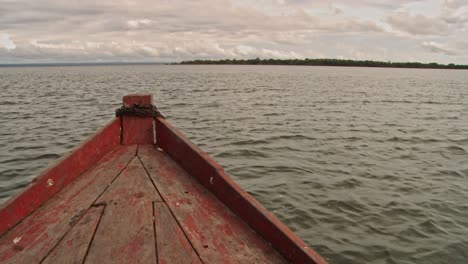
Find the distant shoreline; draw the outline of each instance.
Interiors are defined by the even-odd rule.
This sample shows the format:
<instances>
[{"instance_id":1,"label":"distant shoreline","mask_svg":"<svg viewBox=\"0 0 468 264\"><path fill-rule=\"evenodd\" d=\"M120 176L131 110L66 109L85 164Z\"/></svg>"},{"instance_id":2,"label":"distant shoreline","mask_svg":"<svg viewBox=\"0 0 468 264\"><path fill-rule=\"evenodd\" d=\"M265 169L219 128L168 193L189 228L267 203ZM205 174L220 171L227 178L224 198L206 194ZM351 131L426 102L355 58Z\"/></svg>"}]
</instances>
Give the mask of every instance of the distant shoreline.
<instances>
[{"instance_id":1,"label":"distant shoreline","mask_svg":"<svg viewBox=\"0 0 468 264\"><path fill-rule=\"evenodd\" d=\"M304 66L335 66L358 67L396 68L406 68L429 69L468 69L468 65L446 64L411 62L389 62L365 60L352 60L330 59L261 59L258 58L254 59L240 60L234 59L212 60L200 60L184 61L175 64L184 65L281 65Z\"/></svg>"},{"instance_id":2,"label":"distant shoreline","mask_svg":"<svg viewBox=\"0 0 468 264\"><path fill-rule=\"evenodd\" d=\"M388 62L365 60L350 60L328 59L262 59L256 58L258 59L244 59L202 60L196 60L177 62L79 62L49 63L24 63L0 64L0 68L5 67L57 67L80 66L110 66L155 65L271 65L294 66L327 66L362 67L389 68L405 68L428 69L459 69L464 70L468 69L468 65L411 62Z\"/></svg>"},{"instance_id":3,"label":"distant shoreline","mask_svg":"<svg viewBox=\"0 0 468 264\"><path fill-rule=\"evenodd\" d=\"M163 65L172 64L174 63L154 62L89 62L77 63L72 62L68 63L26 63L0 64L0 67L50 67L73 66L122 66L129 65L127 66L138 65Z\"/></svg>"}]
</instances>

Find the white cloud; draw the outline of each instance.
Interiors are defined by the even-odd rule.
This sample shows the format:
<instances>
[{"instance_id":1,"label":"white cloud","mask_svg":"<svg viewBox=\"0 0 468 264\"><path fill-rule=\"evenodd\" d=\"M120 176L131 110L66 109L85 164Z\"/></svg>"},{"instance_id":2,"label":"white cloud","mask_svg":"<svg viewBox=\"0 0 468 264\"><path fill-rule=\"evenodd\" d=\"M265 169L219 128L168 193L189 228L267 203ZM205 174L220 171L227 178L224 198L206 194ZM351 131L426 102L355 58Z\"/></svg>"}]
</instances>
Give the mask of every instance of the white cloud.
<instances>
[{"instance_id":1,"label":"white cloud","mask_svg":"<svg viewBox=\"0 0 468 264\"><path fill-rule=\"evenodd\" d=\"M148 19L140 19L136 20L131 20L127 21L127 24L129 28L134 29L145 27L147 27L151 25L152 23L152 21Z\"/></svg>"},{"instance_id":2,"label":"white cloud","mask_svg":"<svg viewBox=\"0 0 468 264\"><path fill-rule=\"evenodd\" d=\"M15 43L11 40L9 35L5 34L0 34L0 48L5 48L3 49L10 50L15 49L16 47Z\"/></svg>"}]
</instances>

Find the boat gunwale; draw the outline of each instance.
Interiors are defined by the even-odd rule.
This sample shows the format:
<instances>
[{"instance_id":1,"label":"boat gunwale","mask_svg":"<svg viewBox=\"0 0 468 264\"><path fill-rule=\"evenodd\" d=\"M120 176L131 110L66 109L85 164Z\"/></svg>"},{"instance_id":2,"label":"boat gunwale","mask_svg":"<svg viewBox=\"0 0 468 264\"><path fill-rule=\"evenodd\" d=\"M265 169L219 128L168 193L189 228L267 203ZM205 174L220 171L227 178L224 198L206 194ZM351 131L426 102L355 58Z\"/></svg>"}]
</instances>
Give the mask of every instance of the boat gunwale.
<instances>
[{"instance_id":1,"label":"boat gunwale","mask_svg":"<svg viewBox=\"0 0 468 264\"><path fill-rule=\"evenodd\" d=\"M215 196L255 232L288 260L294 263L326 264L326 261L269 211L237 184L224 170L219 164L182 134L179 130L162 117L155 117L153 122L147 122L142 119L136 123L140 129L151 126L157 142L145 143L162 149L168 155L190 175ZM123 139L128 132L123 134L124 130L124 117L116 117L67 154L56 160L54 164L47 168L19 193L0 206L0 238L75 179L97 164L100 160L120 145L126 145ZM133 95L129 97L150 96L148 95Z\"/></svg>"},{"instance_id":2,"label":"boat gunwale","mask_svg":"<svg viewBox=\"0 0 468 264\"><path fill-rule=\"evenodd\" d=\"M100 128L93 134L70 151L56 160L42 171L39 175L35 177L19 192L0 205L0 238L30 214L54 196L75 179L97 164L100 160L120 145L120 136L121 122L120 118L114 118Z\"/></svg>"},{"instance_id":3,"label":"boat gunwale","mask_svg":"<svg viewBox=\"0 0 468 264\"><path fill-rule=\"evenodd\" d=\"M156 146L160 148L172 158L200 183L212 193L224 204L238 216L241 220L245 222L256 232L268 242L285 257L293 263L305 263L326 264L327 262L275 216L244 190L229 176L219 164L182 134L181 132L162 117L156 117ZM204 169L199 167L196 169L192 167L189 162L197 159L206 163L200 166L207 166L213 170L211 174ZM173 142L169 143L164 133L171 133L173 138ZM215 179L217 183L220 179L222 186L216 185L221 188L216 189L214 184ZM163 125L167 132L163 131Z\"/></svg>"}]
</instances>

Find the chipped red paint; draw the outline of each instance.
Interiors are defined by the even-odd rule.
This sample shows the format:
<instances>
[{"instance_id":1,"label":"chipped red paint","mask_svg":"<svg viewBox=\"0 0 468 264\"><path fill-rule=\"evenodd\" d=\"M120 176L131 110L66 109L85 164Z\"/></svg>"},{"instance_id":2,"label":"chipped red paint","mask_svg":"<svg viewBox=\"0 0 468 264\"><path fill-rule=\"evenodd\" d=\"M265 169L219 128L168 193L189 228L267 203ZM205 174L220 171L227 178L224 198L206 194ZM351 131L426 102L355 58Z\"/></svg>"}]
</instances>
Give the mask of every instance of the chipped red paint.
<instances>
[{"instance_id":1,"label":"chipped red paint","mask_svg":"<svg viewBox=\"0 0 468 264\"><path fill-rule=\"evenodd\" d=\"M143 144L153 144L154 140L153 130L153 118L151 117L122 116L122 145Z\"/></svg>"},{"instance_id":2,"label":"chipped red paint","mask_svg":"<svg viewBox=\"0 0 468 264\"><path fill-rule=\"evenodd\" d=\"M96 229L104 208L102 205L97 207L90 207L81 219L77 220L77 224L66 234L63 240L58 243L51 253L46 256L45 260L41 262L42 264L65 263L83 263L88 247L95 229Z\"/></svg>"},{"instance_id":3,"label":"chipped red paint","mask_svg":"<svg viewBox=\"0 0 468 264\"><path fill-rule=\"evenodd\" d=\"M141 144L154 144L154 121L152 117L126 116L122 116L122 145ZM135 95L128 95L123 98L123 104L125 107L129 107L133 105L145 105L152 104L152 95L133 94Z\"/></svg>"},{"instance_id":4,"label":"chipped red paint","mask_svg":"<svg viewBox=\"0 0 468 264\"><path fill-rule=\"evenodd\" d=\"M60 193L49 200L26 217L13 228L0 237L0 263L39 263L41 259L45 257L52 245L56 244L70 227L90 206L96 200L96 196L103 192L121 170L114 165L119 162L128 162L136 155L136 146L117 146L116 150L113 151L107 155L95 166L81 175L64 188ZM21 252L11 248L12 241L20 236L21 240L15 244L23 249Z\"/></svg>"},{"instance_id":5,"label":"chipped red paint","mask_svg":"<svg viewBox=\"0 0 468 264\"><path fill-rule=\"evenodd\" d=\"M285 261L277 252L293 263L307 263L326 264L324 260L275 217L230 179L218 164L184 137L181 133L162 118L125 116L115 119L95 135L38 177L25 190L0 207L0 262L37 262L44 259L66 233L95 201L93 209L104 204L106 208L100 223L96 223L94 241L88 245L88 261L107 259L109 254L121 260L125 257L147 259L156 258L154 246L144 242L152 241L159 236L149 231L153 223L151 212L157 203L165 204L173 213L166 212L167 220L174 221L175 234L168 235L178 237L175 246L184 248L195 261L209 262L213 258L220 263L236 263L243 257L270 263L281 263ZM152 104L152 95L130 95L123 98L124 106ZM111 249L107 240L111 231L120 243L115 243ZM64 249L78 246L67 238L62 241ZM153 188L152 183L157 187L163 199L154 190L150 191L147 187ZM155 136L161 151L152 146ZM137 146L120 146L118 145L142 144L136 152ZM114 215L126 215L131 217L115 218ZM134 178L145 174L151 178ZM99 197L106 189L108 193ZM118 222L126 218L128 222ZM112 228L117 223L120 228ZM135 254L144 250L145 254ZM122 170L121 177L115 180ZM70 184L76 177L83 175ZM249 255L245 252L257 253ZM108 251L105 255L102 250ZM56 195L61 190L65 191Z\"/></svg>"},{"instance_id":6,"label":"chipped red paint","mask_svg":"<svg viewBox=\"0 0 468 264\"><path fill-rule=\"evenodd\" d=\"M306 263L323 264L327 262L322 258L273 215L265 209L254 199L234 182L215 161L193 144L163 118L158 117L156 120L156 138L157 146L161 148L167 153L188 172L227 206L249 225L267 241L271 243L280 253L293 263Z\"/></svg>"},{"instance_id":7,"label":"chipped red paint","mask_svg":"<svg viewBox=\"0 0 468 264\"><path fill-rule=\"evenodd\" d=\"M60 159L56 163L37 177L32 182L25 190L13 197L4 204L0 206L0 235L19 222L19 221L54 195L74 179L88 169L112 150L120 144L120 120L117 118L113 120L89 139L77 147L74 151Z\"/></svg>"},{"instance_id":8,"label":"chipped red paint","mask_svg":"<svg viewBox=\"0 0 468 264\"><path fill-rule=\"evenodd\" d=\"M138 156L141 160L163 199L172 212L175 218L191 243L203 263L223 263L227 261L231 263L265 263L278 264L287 263L285 259L265 241L218 199L166 154L149 145L139 147ZM231 229L232 236L224 235L226 229ZM173 178L173 186L169 185L167 179Z\"/></svg>"},{"instance_id":9,"label":"chipped red paint","mask_svg":"<svg viewBox=\"0 0 468 264\"><path fill-rule=\"evenodd\" d=\"M163 202L154 202L155 235L157 240L158 264L185 263L201 263L201 261L189 242L185 234L172 216L169 207Z\"/></svg>"}]
</instances>

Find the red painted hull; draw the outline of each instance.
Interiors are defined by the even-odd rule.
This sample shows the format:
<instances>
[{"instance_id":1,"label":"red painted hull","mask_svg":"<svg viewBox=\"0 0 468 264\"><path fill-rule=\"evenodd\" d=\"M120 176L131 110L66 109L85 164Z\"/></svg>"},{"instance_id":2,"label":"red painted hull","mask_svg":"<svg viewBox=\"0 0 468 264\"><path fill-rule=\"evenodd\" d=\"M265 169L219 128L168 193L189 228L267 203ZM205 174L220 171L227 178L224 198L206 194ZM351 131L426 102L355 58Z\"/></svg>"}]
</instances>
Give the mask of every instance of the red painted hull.
<instances>
[{"instance_id":1,"label":"red painted hull","mask_svg":"<svg viewBox=\"0 0 468 264\"><path fill-rule=\"evenodd\" d=\"M244 258L249 261L272 263L271 256L294 263L326 263L320 256L234 182L215 161L193 144L162 117L121 116L113 120L91 138L36 178L25 190L0 207L0 262L10 263L21 261L52 262L66 258L88 263L103 260L112 262L111 254L117 254L120 260L130 256L133 251L107 251L101 248L108 243L105 236L100 236L101 232L108 234L115 232L113 219L105 214L137 210L124 226L134 226L136 237L132 237L132 227L124 233L119 232L114 235L122 238L119 247L132 246L138 254L129 261L145 263L154 258L160 263L210 262L239 263ZM151 95L132 95L124 98L124 106L139 103L152 103ZM63 225L59 222L50 223L50 217L70 220L70 216L79 219L77 224ZM142 247L142 242L135 242L137 238L146 243L150 239L155 246ZM231 237L224 243L218 236L220 231ZM143 206L139 209L127 206L136 200ZM212 231L206 221L220 222ZM65 240L72 244L74 254L70 254L66 244ZM76 240L87 240L78 248L72 242ZM149 176L143 180L131 176L143 174ZM201 209L212 210L213 214L200 214ZM115 201L123 201L123 207L115 208ZM77 209L73 216L66 209L68 202L71 210ZM148 235L148 226L154 229L154 235ZM176 252L160 245L181 249ZM247 251L241 252L245 245L251 245ZM84 219L90 219L85 225L79 225ZM246 252L258 252L251 257ZM126 194L136 190L141 190L135 194ZM269 253L270 246L277 253ZM168 226L174 233L167 233ZM152 224L148 222L152 216L154 220ZM136 186L131 189L121 186Z\"/></svg>"}]
</instances>

